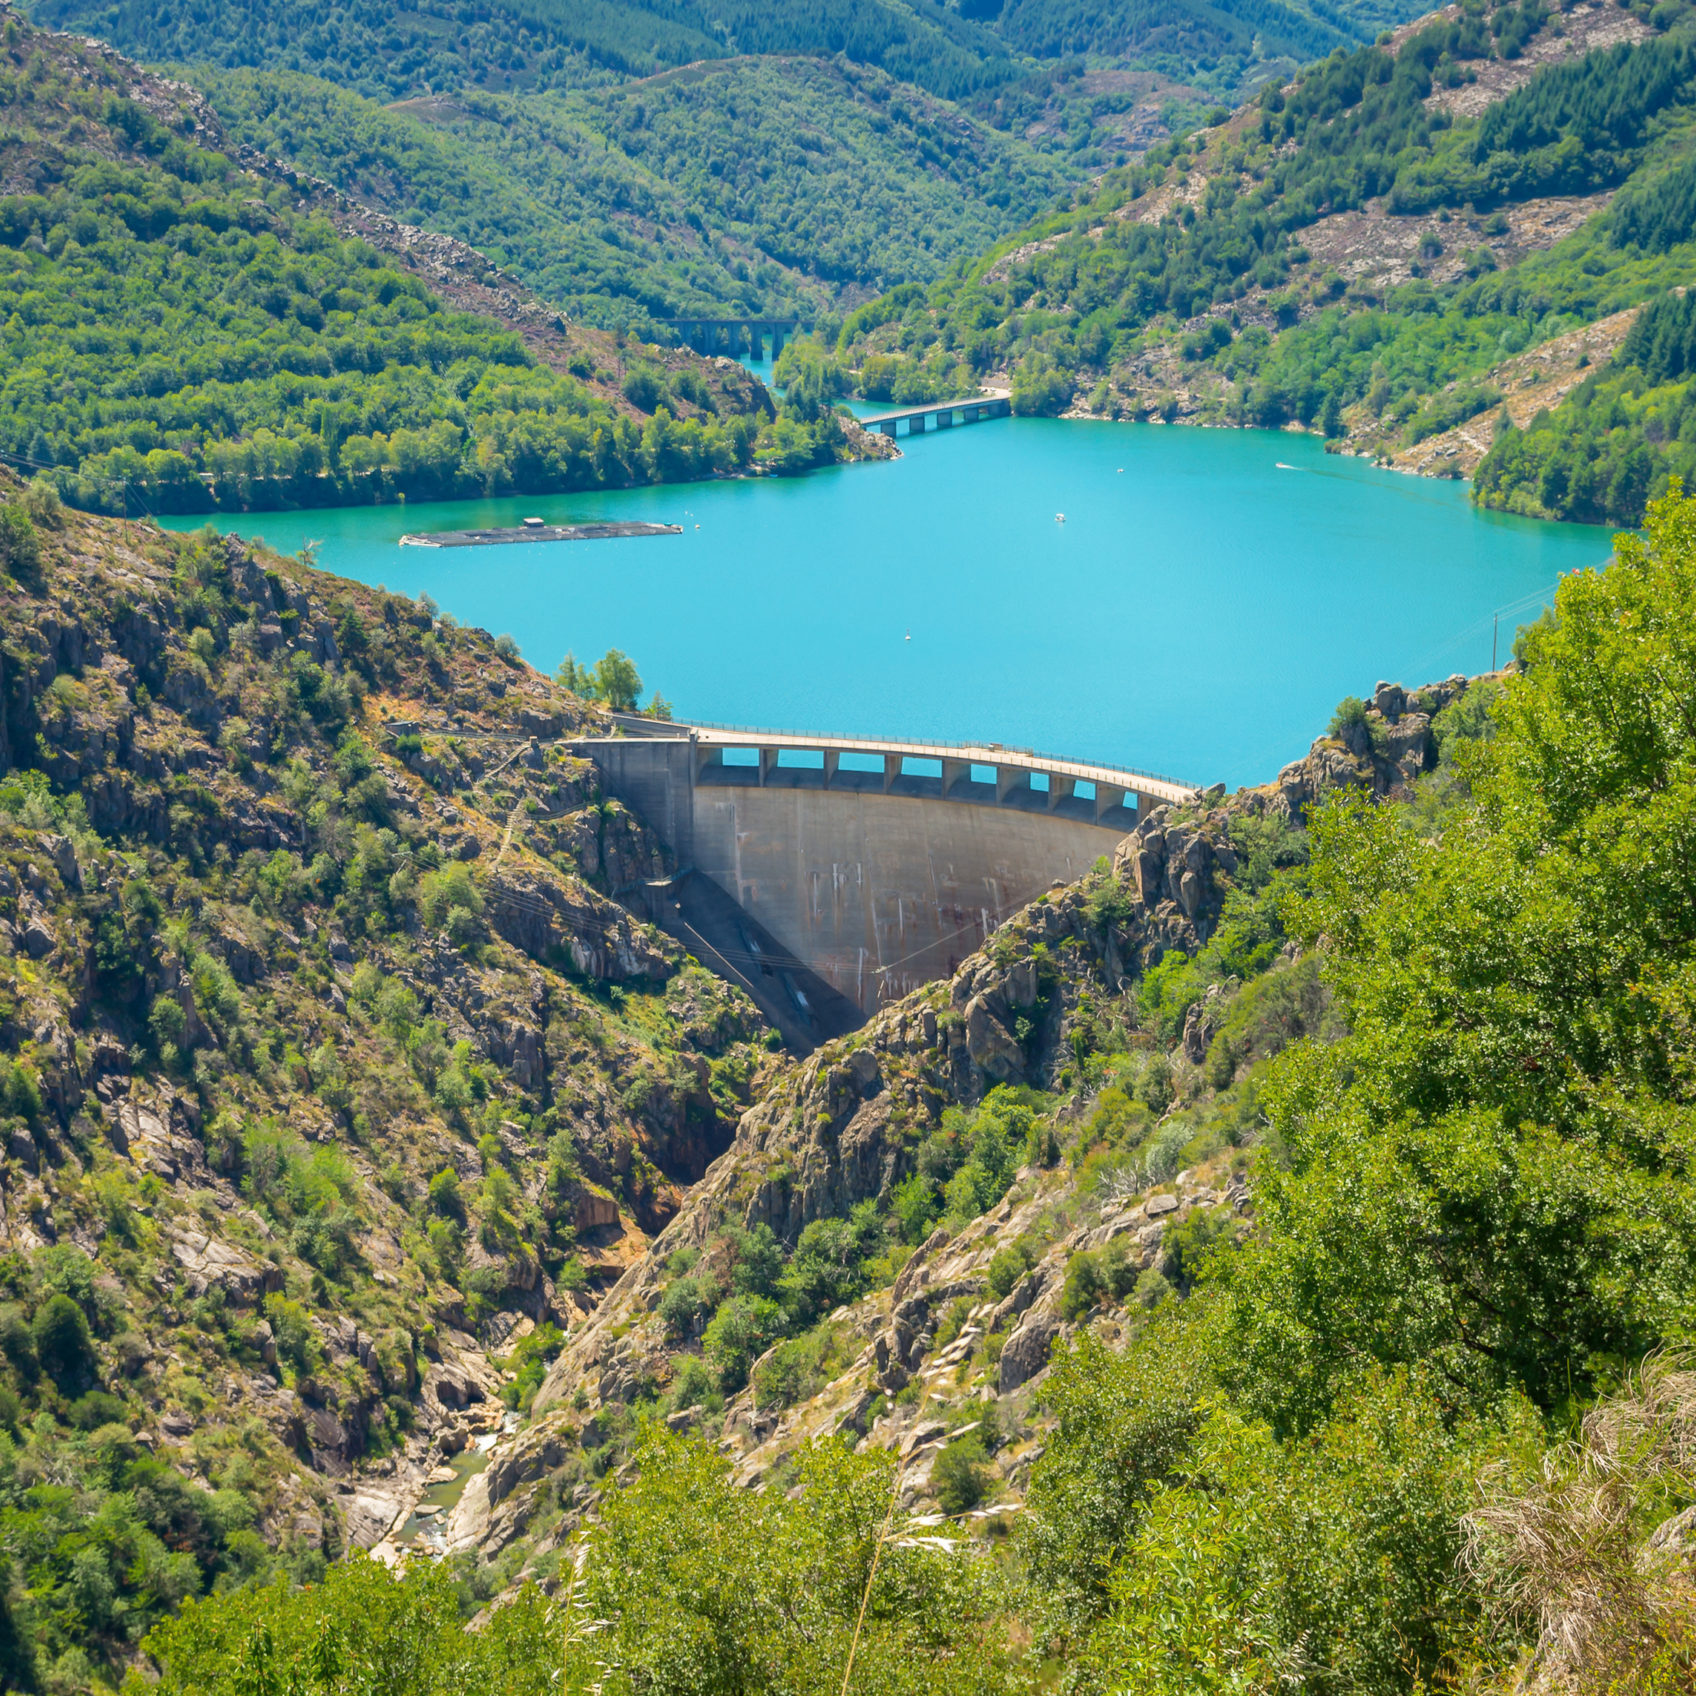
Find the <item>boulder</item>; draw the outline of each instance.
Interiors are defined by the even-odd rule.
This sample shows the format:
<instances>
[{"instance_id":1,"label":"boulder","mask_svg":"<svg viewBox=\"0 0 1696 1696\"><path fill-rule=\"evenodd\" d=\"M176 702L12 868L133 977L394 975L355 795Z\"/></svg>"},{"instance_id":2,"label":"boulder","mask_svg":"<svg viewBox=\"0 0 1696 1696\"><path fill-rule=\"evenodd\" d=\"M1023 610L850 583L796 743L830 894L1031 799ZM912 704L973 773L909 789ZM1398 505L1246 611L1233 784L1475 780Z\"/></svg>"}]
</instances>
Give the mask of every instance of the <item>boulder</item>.
<instances>
[{"instance_id":1,"label":"boulder","mask_svg":"<svg viewBox=\"0 0 1696 1696\"><path fill-rule=\"evenodd\" d=\"M1004 1344L999 1363L999 1390L1005 1395L1025 1384L1047 1365L1054 1337L1059 1328L1058 1321L1045 1305L1030 1313Z\"/></svg>"},{"instance_id":2,"label":"boulder","mask_svg":"<svg viewBox=\"0 0 1696 1696\"><path fill-rule=\"evenodd\" d=\"M222 1288L230 1301L240 1306L254 1306L267 1294L283 1289L284 1279L281 1269L264 1264L242 1250L198 1231L185 1231L177 1234L171 1244L171 1253L184 1270L186 1283L198 1298L214 1287Z\"/></svg>"},{"instance_id":3,"label":"boulder","mask_svg":"<svg viewBox=\"0 0 1696 1696\"><path fill-rule=\"evenodd\" d=\"M1022 1076L1026 1058L1018 1045L991 1011L985 998L980 994L969 1002L965 1011L966 1046L970 1059L986 1075L1000 1083Z\"/></svg>"}]
</instances>

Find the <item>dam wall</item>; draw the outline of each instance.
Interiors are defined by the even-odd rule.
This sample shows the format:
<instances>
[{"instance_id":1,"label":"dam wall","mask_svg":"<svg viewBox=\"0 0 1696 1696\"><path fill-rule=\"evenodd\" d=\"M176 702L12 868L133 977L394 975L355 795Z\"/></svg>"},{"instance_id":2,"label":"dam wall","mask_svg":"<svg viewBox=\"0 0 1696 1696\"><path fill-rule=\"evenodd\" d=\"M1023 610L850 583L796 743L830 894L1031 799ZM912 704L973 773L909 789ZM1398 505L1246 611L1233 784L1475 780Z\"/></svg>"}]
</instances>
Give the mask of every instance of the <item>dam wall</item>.
<instances>
[{"instance_id":1,"label":"dam wall","mask_svg":"<svg viewBox=\"0 0 1696 1696\"><path fill-rule=\"evenodd\" d=\"M881 744L637 722L625 734L573 744L597 764L605 789L635 810L672 848L679 868L715 884L799 965L866 1013L952 971L1005 920L1056 883L1074 881L1114 848L1148 806L1190 797L1191 787L1149 775L1046 759L1024 750L915 744Z\"/></svg>"},{"instance_id":2,"label":"dam wall","mask_svg":"<svg viewBox=\"0 0 1696 1696\"><path fill-rule=\"evenodd\" d=\"M693 861L825 981L868 1012L954 970L996 927L1057 881L1071 882L1117 845L1123 832L1079 820L894 795L757 788L703 787L694 794Z\"/></svg>"}]
</instances>

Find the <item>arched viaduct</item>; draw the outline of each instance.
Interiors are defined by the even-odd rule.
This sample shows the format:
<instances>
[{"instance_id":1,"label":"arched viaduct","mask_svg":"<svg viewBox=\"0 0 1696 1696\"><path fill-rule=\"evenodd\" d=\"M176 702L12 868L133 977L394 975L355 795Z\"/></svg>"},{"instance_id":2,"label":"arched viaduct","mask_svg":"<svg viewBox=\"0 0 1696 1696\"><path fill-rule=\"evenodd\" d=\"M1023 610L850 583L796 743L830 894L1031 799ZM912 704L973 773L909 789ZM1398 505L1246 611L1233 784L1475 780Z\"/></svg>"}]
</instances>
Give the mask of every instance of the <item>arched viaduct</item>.
<instances>
[{"instance_id":1,"label":"arched viaduct","mask_svg":"<svg viewBox=\"0 0 1696 1696\"><path fill-rule=\"evenodd\" d=\"M793 1042L808 1046L857 1023L878 1006L951 971L1005 919L1054 884L1081 876L1155 805L1191 798L1194 787L1141 772L1053 759L1011 748L796 735L711 726L666 724L634 717L620 721L621 734L572 744L598 766L605 790L627 803L667 840L685 879L706 880L712 894L651 891L649 915L754 990Z\"/></svg>"}]
</instances>

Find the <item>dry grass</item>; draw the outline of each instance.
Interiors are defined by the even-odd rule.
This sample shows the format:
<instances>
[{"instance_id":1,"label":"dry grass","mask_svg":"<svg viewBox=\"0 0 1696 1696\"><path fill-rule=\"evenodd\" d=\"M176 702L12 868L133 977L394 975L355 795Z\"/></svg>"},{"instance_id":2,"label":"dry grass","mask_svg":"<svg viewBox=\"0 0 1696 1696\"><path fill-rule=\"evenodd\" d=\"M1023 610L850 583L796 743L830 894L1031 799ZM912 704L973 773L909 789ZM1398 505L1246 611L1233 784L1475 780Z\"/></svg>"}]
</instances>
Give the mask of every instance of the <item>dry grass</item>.
<instances>
[{"instance_id":1,"label":"dry grass","mask_svg":"<svg viewBox=\"0 0 1696 1696\"><path fill-rule=\"evenodd\" d=\"M1484 1501L1467 1518L1467 1561L1482 1583L1514 1617L1536 1622L1537 1646L1512 1688L1573 1694L1687 1691L1696 1685L1696 1571L1696 1510L1667 1516L1671 1507L1696 1495L1696 1370L1689 1361L1653 1356L1626 1389L1588 1414L1579 1439L1548 1452L1539 1478L1513 1478L1505 1467L1484 1478Z\"/></svg>"}]
</instances>

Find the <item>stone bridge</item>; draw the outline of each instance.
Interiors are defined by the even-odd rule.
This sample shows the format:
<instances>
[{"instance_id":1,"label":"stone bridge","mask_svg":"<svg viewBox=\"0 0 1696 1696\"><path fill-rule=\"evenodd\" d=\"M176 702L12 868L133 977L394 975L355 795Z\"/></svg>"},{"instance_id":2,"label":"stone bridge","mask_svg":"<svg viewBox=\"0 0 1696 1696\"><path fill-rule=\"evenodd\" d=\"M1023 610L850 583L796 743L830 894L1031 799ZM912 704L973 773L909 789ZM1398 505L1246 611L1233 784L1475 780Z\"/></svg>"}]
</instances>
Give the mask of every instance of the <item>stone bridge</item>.
<instances>
[{"instance_id":1,"label":"stone bridge","mask_svg":"<svg viewBox=\"0 0 1696 1696\"><path fill-rule=\"evenodd\" d=\"M712 960L684 936L698 956L744 982L772 1015L771 1001L820 1040L926 982L948 974L1009 916L1054 884L1079 878L1155 805L1188 800L1198 792L1190 785L1132 770L1060 760L1016 748L797 735L704 725L667 724L632 716L618 720L619 734L569 744L596 764L606 790L627 803L669 842L681 872L711 886L718 909L716 930L699 900L697 928L719 958ZM682 937L689 903L655 889L647 914Z\"/></svg>"},{"instance_id":2,"label":"stone bridge","mask_svg":"<svg viewBox=\"0 0 1696 1696\"><path fill-rule=\"evenodd\" d=\"M761 359L763 343L769 338L773 362L780 355L785 341L799 328L810 327L810 321L796 318L675 316L655 320L669 326L679 343L705 355L727 354L735 358L745 354L755 360Z\"/></svg>"}]
</instances>

